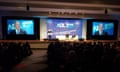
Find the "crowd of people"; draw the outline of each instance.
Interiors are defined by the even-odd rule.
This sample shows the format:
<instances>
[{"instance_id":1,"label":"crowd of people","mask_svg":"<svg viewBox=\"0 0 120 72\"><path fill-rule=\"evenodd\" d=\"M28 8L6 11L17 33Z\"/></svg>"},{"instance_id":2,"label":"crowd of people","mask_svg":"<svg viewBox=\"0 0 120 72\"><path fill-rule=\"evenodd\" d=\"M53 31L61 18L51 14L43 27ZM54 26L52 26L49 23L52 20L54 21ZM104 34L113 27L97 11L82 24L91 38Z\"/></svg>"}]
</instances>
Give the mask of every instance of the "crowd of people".
<instances>
[{"instance_id":1,"label":"crowd of people","mask_svg":"<svg viewBox=\"0 0 120 72\"><path fill-rule=\"evenodd\" d=\"M120 72L119 65L120 67L120 56L119 51L115 48L117 48L118 44L117 42L72 42L74 43L68 42L52 42L48 47L47 55L48 61L47 59L48 67L48 72L50 71L51 72L104 72L102 71L109 72Z\"/></svg>"},{"instance_id":2,"label":"crowd of people","mask_svg":"<svg viewBox=\"0 0 120 72\"><path fill-rule=\"evenodd\" d=\"M9 71L24 59L22 58L24 58L31 55L32 53L32 51L28 42L23 43L21 42L15 43L17 42L1 42L0 45L0 72L11 72Z\"/></svg>"}]
</instances>

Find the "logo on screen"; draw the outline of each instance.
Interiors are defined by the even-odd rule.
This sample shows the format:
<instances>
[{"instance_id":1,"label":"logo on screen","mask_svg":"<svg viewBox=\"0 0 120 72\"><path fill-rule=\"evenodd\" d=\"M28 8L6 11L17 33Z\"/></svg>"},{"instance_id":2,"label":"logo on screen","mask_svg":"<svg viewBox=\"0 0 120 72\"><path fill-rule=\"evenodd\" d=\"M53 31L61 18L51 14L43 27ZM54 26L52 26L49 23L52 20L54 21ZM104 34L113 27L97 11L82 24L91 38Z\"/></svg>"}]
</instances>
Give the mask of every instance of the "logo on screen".
<instances>
[{"instance_id":1,"label":"logo on screen","mask_svg":"<svg viewBox=\"0 0 120 72\"><path fill-rule=\"evenodd\" d=\"M68 23L70 24L66 23L68 24L62 23L58 23L56 26L56 27L61 28L74 28L74 24L70 23L72 24Z\"/></svg>"}]
</instances>

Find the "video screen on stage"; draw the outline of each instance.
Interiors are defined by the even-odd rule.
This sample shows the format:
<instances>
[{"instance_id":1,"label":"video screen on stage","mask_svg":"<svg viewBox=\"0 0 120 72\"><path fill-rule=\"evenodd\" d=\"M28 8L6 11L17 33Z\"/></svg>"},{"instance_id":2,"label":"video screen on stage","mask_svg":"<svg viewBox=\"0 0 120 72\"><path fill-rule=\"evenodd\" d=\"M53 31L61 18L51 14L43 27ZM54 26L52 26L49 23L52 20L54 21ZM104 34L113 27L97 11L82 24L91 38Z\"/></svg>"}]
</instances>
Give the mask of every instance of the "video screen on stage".
<instances>
[{"instance_id":1,"label":"video screen on stage","mask_svg":"<svg viewBox=\"0 0 120 72\"><path fill-rule=\"evenodd\" d=\"M117 34L118 30L117 32L118 26L118 21L117 20L113 20L99 19L88 19L87 22L87 39L91 39L104 40L116 40L117 38Z\"/></svg>"},{"instance_id":2,"label":"video screen on stage","mask_svg":"<svg viewBox=\"0 0 120 72\"><path fill-rule=\"evenodd\" d=\"M15 16L2 16L2 29L3 37L2 35L3 38L1 39L14 40L30 40L39 39L39 25L40 19L39 18L29 17Z\"/></svg>"},{"instance_id":3,"label":"video screen on stage","mask_svg":"<svg viewBox=\"0 0 120 72\"><path fill-rule=\"evenodd\" d=\"M60 36L61 36L61 37L66 35L67 34L71 35L72 37L73 35L79 37L77 38L82 38L82 19L76 19L62 18L48 18L47 21L47 30L50 31L51 31L52 35L51 33L52 37L52 38L56 38Z\"/></svg>"},{"instance_id":4,"label":"video screen on stage","mask_svg":"<svg viewBox=\"0 0 120 72\"><path fill-rule=\"evenodd\" d=\"M114 35L114 23L112 22L93 22L92 27L92 35Z\"/></svg>"},{"instance_id":5,"label":"video screen on stage","mask_svg":"<svg viewBox=\"0 0 120 72\"><path fill-rule=\"evenodd\" d=\"M10 34L17 34L15 35L23 34L30 35L34 35L34 21L32 20L18 20L12 19L8 19L7 22L7 32L8 36Z\"/></svg>"}]
</instances>

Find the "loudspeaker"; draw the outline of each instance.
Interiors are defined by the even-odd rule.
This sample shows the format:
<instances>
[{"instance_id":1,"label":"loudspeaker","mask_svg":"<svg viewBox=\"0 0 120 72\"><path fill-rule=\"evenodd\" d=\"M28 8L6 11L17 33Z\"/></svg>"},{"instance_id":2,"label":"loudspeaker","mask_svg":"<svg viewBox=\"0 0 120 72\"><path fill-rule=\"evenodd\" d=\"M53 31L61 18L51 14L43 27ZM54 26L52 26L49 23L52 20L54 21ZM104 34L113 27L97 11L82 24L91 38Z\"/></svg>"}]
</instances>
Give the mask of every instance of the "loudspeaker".
<instances>
[{"instance_id":1,"label":"loudspeaker","mask_svg":"<svg viewBox=\"0 0 120 72\"><path fill-rule=\"evenodd\" d=\"M30 6L28 4L26 7L27 12L28 11L30 10Z\"/></svg>"},{"instance_id":2,"label":"loudspeaker","mask_svg":"<svg viewBox=\"0 0 120 72\"><path fill-rule=\"evenodd\" d=\"M105 9L104 12L106 14L108 14L108 9Z\"/></svg>"}]
</instances>

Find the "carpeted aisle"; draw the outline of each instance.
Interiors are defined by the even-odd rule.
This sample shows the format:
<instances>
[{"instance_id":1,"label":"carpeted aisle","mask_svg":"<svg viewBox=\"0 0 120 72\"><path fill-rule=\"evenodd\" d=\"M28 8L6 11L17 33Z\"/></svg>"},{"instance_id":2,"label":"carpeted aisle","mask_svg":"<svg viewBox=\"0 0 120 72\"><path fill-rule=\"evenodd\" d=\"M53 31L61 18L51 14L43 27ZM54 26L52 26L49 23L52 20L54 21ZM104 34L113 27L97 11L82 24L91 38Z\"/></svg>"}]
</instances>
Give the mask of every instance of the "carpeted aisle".
<instances>
[{"instance_id":1,"label":"carpeted aisle","mask_svg":"<svg viewBox=\"0 0 120 72\"><path fill-rule=\"evenodd\" d=\"M46 60L47 60L46 57L47 59L46 55L46 51L48 50L33 50L33 54L30 56L24 59L23 60L22 62L15 67L13 68L12 72L45 72L47 67Z\"/></svg>"}]
</instances>

